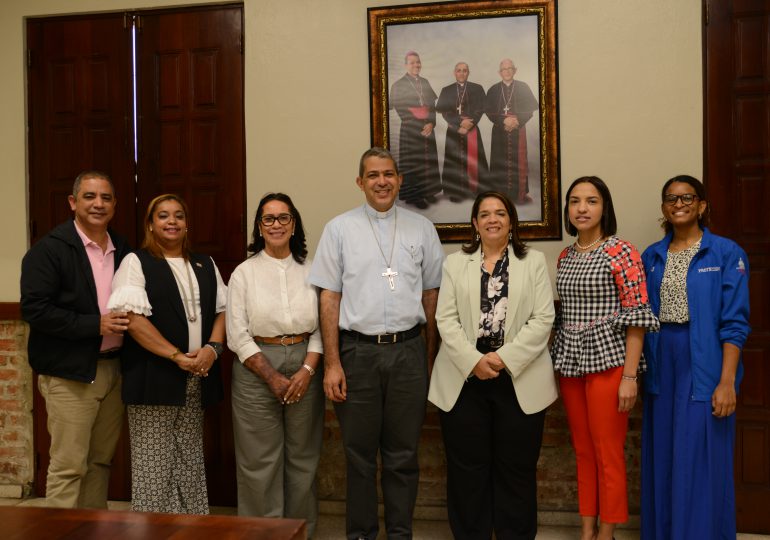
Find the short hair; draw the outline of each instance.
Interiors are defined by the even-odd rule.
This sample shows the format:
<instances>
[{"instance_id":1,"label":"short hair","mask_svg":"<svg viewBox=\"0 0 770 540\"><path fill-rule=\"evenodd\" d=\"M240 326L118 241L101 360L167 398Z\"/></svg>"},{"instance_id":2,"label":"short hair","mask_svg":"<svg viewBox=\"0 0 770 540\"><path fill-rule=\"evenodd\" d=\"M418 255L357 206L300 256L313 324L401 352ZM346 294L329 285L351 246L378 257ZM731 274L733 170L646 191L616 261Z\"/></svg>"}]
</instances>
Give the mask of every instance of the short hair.
<instances>
[{"instance_id":1,"label":"short hair","mask_svg":"<svg viewBox=\"0 0 770 540\"><path fill-rule=\"evenodd\" d=\"M565 197L564 216L565 229L568 234L576 237L578 230L569 220L569 200L573 189L579 184L584 183L588 183L594 186L601 196L603 208L600 225L601 231L603 236L611 236L616 234L617 230L617 223L611 196L609 189L603 180L596 176L583 176L575 180L568 189Z\"/></svg>"},{"instance_id":2,"label":"short hair","mask_svg":"<svg viewBox=\"0 0 770 540\"><path fill-rule=\"evenodd\" d=\"M305 262L307 256L306 237L301 217L299 212L288 195L279 192L265 194L260 201L255 216L253 227L252 242L248 245L247 250L254 255L265 249L265 240L259 233L259 227L263 213L264 206L269 202L274 201L279 201L286 204L295 224L294 231L294 235L290 238L289 245L292 256L297 263L302 264Z\"/></svg>"},{"instance_id":3,"label":"short hair","mask_svg":"<svg viewBox=\"0 0 770 540\"><path fill-rule=\"evenodd\" d=\"M144 221L144 238L141 247L154 256L158 258L163 258L163 253L154 236L150 229L152 224L154 214L159 204L168 201L175 201L179 203L185 215L185 218L189 227L190 217L187 205L181 197L175 194L164 194L156 197L150 202L146 211ZM185 230L185 234L182 245L182 254L184 259L188 260L191 253L191 248L189 236Z\"/></svg>"},{"instance_id":4,"label":"short hair","mask_svg":"<svg viewBox=\"0 0 770 540\"><path fill-rule=\"evenodd\" d=\"M513 249L515 256L519 259L523 259L526 255L528 248L526 244L520 239L518 232L519 225L517 212L515 206L507 196L500 192L494 191L485 191L477 196L473 204L471 211L471 221L472 237L468 244L464 244L462 247L463 252L470 254L475 252L479 247L481 243L480 237L473 223L474 218L478 219L480 205L486 198L495 198L501 201L508 213L511 223L511 238L509 242Z\"/></svg>"},{"instance_id":5,"label":"short hair","mask_svg":"<svg viewBox=\"0 0 770 540\"><path fill-rule=\"evenodd\" d=\"M409 50L405 55L404 58L404 62L407 63L407 61L408 57L413 56L420 58L420 56L417 52L413 50Z\"/></svg>"},{"instance_id":6,"label":"short hair","mask_svg":"<svg viewBox=\"0 0 770 540\"><path fill-rule=\"evenodd\" d=\"M365 160L370 157L376 157L390 160L393 162L396 174L399 175L398 165L392 155L387 149L380 147L372 147L364 152L360 158L359 167L359 173L358 175L361 179L364 175L365 169Z\"/></svg>"},{"instance_id":7,"label":"short hair","mask_svg":"<svg viewBox=\"0 0 770 540\"><path fill-rule=\"evenodd\" d=\"M500 61L498 68L500 70L503 63L507 61L511 63L512 67L515 69L517 69L515 62L511 59L509 58L505 58Z\"/></svg>"},{"instance_id":8,"label":"short hair","mask_svg":"<svg viewBox=\"0 0 770 540\"><path fill-rule=\"evenodd\" d=\"M94 178L106 180L109 184L114 196L115 196L115 187L109 175L99 170L86 170L77 175L74 181L72 191L72 195L76 200L80 190L81 184L84 179Z\"/></svg>"},{"instance_id":9,"label":"short hair","mask_svg":"<svg viewBox=\"0 0 770 540\"><path fill-rule=\"evenodd\" d=\"M463 61L460 61L456 63L454 67L455 71L457 69L460 64L465 65L468 69L469 71L469 65L467 62Z\"/></svg>"},{"instance_id":10,"label":"short hair","mask_svg":"<svg viewBox=\"0 0 770 540\"><path fill-rule=\"evenodd\" d=\"M679 175L669 179L664 185L661 192L661 200L663 204L667 191L671 184L678 182L690 185L695 191L698 198L706 203L706 208L703 213L698 217L698 226L702 229L709 225L710 217L710 206L707 202L705 185L697 179L688 175ZM661 225L666 233L672 232L673 228L669 222L663 219Z\"/></svg>"}]
</instances>

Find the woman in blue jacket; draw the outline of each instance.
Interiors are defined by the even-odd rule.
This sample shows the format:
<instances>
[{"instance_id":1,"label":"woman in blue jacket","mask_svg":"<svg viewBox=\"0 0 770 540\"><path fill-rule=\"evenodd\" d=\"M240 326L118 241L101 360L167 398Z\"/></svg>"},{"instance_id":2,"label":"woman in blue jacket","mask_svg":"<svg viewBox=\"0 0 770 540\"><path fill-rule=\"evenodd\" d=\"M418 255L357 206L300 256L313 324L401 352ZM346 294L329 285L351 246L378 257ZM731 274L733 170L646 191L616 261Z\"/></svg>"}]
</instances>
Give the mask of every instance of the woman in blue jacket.
<instances>
[{"instance_id":1,"label":"woman in blue jacket","mask_svg":"<svg viewBox=\"0 0 770 540\"><path fill-rule=\"evenodd\" d=\"M706 228L709 211L702 182L684 175L671 178L662 189L662 211L666 236L646 250L642 257L647 275L650 303L661 324L660 334L646 334L644 352L648 362L645 390L642 443L642 472L641 539L734 539L736 535L733 465L736 395L742 376L741 351L749 332L748 260L744 251L733 241L713 234Z\"/></svg>"}]
</instances>

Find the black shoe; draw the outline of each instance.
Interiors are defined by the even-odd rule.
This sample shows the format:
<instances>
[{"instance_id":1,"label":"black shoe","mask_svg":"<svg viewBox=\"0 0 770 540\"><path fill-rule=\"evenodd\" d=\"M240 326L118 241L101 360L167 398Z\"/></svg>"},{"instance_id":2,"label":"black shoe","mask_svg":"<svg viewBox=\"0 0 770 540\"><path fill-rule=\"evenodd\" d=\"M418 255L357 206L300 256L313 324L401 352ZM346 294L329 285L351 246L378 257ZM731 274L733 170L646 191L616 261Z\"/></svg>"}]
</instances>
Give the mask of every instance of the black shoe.
<instances>
[{"instance_id":1,"label":"black shoe","mask_svg":"<svg viewBox=\"0 0 770 540\"><path fill-rule=\"evenodd\" d=\"M428 202L427 204L426 199L417 199L412 203L419 209L426 209L428 206Z\"/></svg>"},{"instance_id":2,"label":"black shoe","mask_svg":"<svg viewBox=\"0 0 770 540\"><path fill-rule=\"evenodd\" d=\"M451 196L450 195L449 200L454 203L458 203L463 201L463 198L458 196Z\"/></svg>"},{"instance_id":3,"label":"black shoe","mask_svg":"<svg viewBox=\"0 0 770 540\"><path fill-rule=\"evenodd\" d=\"M429 204L433 204L437 202L437 198L433 195L428 195L430 196L426 196L425 199Z\"/></svg>"}]
</instances>

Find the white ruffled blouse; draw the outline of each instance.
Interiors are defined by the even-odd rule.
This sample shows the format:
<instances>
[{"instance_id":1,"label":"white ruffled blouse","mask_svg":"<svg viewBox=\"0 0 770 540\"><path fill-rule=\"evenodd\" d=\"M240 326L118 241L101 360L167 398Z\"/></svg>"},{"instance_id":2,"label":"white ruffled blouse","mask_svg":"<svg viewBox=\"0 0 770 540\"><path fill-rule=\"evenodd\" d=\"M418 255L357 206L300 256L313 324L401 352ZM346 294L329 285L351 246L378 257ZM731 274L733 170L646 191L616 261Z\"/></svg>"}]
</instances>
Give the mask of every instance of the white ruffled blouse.
<instances>
[{"instance_id":1,"label":"white ruffled blouse","mask_svg":"<svg viewBox=\"0 0 770 540\"><path fill-rule=\"evenodd\" d=\"M107 307L112 311L125 311L147 316L152 315L152 308L145 289L145 279L140 260L135 254L131 253L124 258L114 276L112 284L112 292ZM193 351L201 347L202 320L198 282L190 262L180 258L165 258L176 278L180 296L189 299L184 311L189 312L191 297L197 319L193 322L188 320L188 333L189 337L188 350ZM227 300L227 288L215 263L214 264L217 284L216 301L216 314L225 311ZM191 280L192 292L187 277L188 269Z\"/></svg>"}]
</instances>

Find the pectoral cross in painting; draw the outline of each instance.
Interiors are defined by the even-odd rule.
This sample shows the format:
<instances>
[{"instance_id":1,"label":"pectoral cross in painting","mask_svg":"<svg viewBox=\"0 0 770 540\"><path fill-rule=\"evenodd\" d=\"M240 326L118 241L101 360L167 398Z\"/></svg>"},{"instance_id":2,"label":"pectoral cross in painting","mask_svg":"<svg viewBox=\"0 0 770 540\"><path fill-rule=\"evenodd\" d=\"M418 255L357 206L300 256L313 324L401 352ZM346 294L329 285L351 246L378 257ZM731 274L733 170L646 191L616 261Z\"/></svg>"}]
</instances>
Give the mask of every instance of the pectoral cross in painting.
<instances>
[{"instance_id":1,"label":"pectoral cross in painting","mask_svg":"<svg viewBox=\"0 0 770 540\"><path fill-rule=\"evenodd\" d=\"M398 272L394 271L389 267L388 267L386 271L381 274L383 278L384 277L387 278L389 285L391 291L395 290L395 286L394 277L398 275Z\"/></svg>"}]
</instances>

